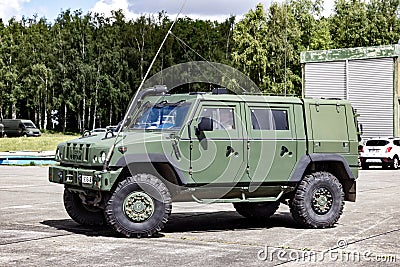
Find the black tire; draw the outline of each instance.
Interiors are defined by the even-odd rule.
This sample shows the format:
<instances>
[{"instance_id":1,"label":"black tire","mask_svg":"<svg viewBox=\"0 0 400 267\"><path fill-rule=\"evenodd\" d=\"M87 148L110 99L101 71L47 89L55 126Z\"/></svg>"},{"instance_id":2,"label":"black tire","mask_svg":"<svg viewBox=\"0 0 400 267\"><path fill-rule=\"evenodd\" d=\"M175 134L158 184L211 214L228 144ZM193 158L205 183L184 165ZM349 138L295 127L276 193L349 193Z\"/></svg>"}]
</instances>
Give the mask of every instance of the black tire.
<instances>
[{"instance_id":1,"label":"black tire","mask_svg":"<svg viewBox=\"0 0 400 267\"><path fill-rule=\"evenodd\" d=\"M237 212L241 215L247 218L254 220L264 220L268 218L274 214L277 210L279 207L280 203L278 202L257 202L253 203L234 203L233 205Z\"/></svg>"},{"instance_id":2,"label":"black tire","mask_svg":"<svg viewBox=\"0 0 400 267\"><path fill-rule=\"evenodd\" d=\"M362 163L361 166L363 170L365 170L369 169L369 165L365 163Z\"/></svg>"},{"instance_id":3,"label":"black tire","mask_svg":"<svg viewBox=\"0 0 400 267\"><path fill-rule=\"evenodd\" d=\"M294 219L303 226L310 228L326 228L333 227L334 225L339 219L343 211L344 203L344 194L342 186L335 176L328 172L316 172L304 177L297 189L291 205L291 212Z\"/></svg>"},{"instance_id":4,"label":"black tire","mask_svg":"<svg viewBox=\"0 0 400 267\"><path fill-rule=\"evenodd\" d=\"M392 169L397 170L399 167L399 160L397 156L394 156L392 166L391 164Z\"/></svg>"},{"instance_id":5,"label":"black tire","mask_svg":"<svg viewBox=\"0 0 400 267\"><path fill-rule=\"evenodd\" d=\"M106 223L103 211L99 208L95 207L90 207L83 204L81 199L78 194L71 192L65 187L64 194L64 206L68 214L73 220L79 224L86 226L102 226L106 224Z\"/></svg>"},{"instance_id":6,"label":"black tire","mask_svg":"<svg viewBox=\"0 0 400 267\"><path fill-rule=\"evenodd\" d=\"M114 230L128 237L149 237L162 230L170 215L172 208L172 203L171 196L167 188L163 182L155 176L148 174L138 174L134 176L126 178L120 182L107 203L105 209L105 216L108 223Z\"/></svg>"}]
</instances>

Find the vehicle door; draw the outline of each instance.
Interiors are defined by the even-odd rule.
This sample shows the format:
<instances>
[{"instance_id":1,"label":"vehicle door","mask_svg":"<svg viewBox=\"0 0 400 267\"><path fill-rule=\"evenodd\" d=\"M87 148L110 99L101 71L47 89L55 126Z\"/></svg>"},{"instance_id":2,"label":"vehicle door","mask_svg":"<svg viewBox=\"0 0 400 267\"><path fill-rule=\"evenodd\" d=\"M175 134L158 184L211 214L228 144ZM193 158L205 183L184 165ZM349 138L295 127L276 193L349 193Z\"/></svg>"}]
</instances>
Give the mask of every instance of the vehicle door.
<instances>
[{"instance_id":1,"label":"vehicle door","mask_svg":"<svg viewBox=\"0 0 400 267\"><path fill-rule=\"evenodd\" d=\"M272 104L266 107L265 103L252 103L246 105L248 140L247 149L248 147L248 171L250 182L262 182L287 181L297 161L297 150L296 133L294 119L293 104Z\"/></svg>"},{"instance_id":2,"label":"vehicle door","mask_svg":"<svg viewBox=\"0 0 400 267\"><path fill-rule=\"evenodd\" d=\"M216 103L210 102L201 102L196 112L189 127L191 134L190 138L192 145L190 152L190 165L193 180L198 184L222 184L238 182L245 173L245 162L246 157L244 153L243 127L241 119L241 112L240 104L236 102L224 102L222 106L220 102ZM199 131L199 125L203 118L211 119L212 125L212 130L206 131Z\"/></svg>"}]
</instances>

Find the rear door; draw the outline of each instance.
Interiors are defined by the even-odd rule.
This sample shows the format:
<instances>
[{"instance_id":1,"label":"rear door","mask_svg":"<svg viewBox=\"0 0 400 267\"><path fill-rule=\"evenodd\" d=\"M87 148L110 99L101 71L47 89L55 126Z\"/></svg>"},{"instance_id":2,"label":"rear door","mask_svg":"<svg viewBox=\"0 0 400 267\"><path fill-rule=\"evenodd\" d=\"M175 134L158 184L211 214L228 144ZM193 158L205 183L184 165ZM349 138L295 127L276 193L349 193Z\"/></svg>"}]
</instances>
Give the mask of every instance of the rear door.
<instances>
[{"instance_id":1,"label":"rear door","mask_svg":"<svg viewBox=\"0 0 400 267\"><path fill-rule=\"evenodd\" d=\"M319 103L314 103L310 105L309 110L311 119L310 124L312 131L310 136L311 140L310 145L312 145L312 150L316 153L349 153L350 147L348 131L348 125L345 104Z\"/></svg>"},{"instance_id":2,"label":"rear door","mask_svg":"<svg viewBox=\"0 0 400 267\"><path fill-rule=\"evenodd\" d=\"M293 104L273 104L267 107L265 103L252 103L246 105L248 139L247 143L248 153L248 171L250 182L263 182L286 181L290 175L297 161L297 150L296 133L294 119Z\"/></svg>"}]
</instances>

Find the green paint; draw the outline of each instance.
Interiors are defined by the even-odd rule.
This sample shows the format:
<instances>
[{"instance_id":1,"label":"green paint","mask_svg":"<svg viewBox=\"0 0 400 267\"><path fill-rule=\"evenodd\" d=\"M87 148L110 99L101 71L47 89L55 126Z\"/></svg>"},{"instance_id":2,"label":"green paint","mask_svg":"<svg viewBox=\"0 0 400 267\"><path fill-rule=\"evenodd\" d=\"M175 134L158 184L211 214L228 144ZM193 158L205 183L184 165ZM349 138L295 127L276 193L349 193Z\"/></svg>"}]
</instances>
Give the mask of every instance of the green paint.
<instances>
[{"instance_id":1,"label":"green paint","mask_svg":"<svg viewBox=\"0 0 400 267\"><path fill-rule=\"evenodd\" d=\"M177 190L184 200L194 200L220 199L225 202L271 201L282 194L295 190L297 184L290 181L300 160L308 153L339 154L345 158L354 176L358 177L357 158L357 149L358 143L353 111L349 102L342 100L301 99L293 97L286 97L251 95L187 95L180 94L162 97L163 102L174 103L184 100L188 107L188 111L181 128L163 129L133 129L125 131L119 138L110 163L110 171L102 172L101 154L107 152L115 138L105 138L104 134L77 139L63 143L58 146L57 160L59 165L50 167L49 181L63 184L85 194L96 195L98 191L112 191L120 180L132 175L121 167L128 160L130 168L142 173L158 170L157 175L171 183L177 183L175 178L179 172L186 184L180 185ZM149 199L134 193L126 198L124 206L126 215L133 220L146 220L146 217L135 216L147 207L151 207ZM208 112L222 123L225 110L232 114L233 121L226 121L229 128L221 129L215 121L213 131L202 132L196 135L199 119L204 112ZM142 102L162 103L158 97L148 97ZM123 145L127 150L123 155L118 149ZM267 114L259 118L255 124L255 114ZM85 180L88 176L94 177L92 181ZM277 120L274 127L273 119Z\"/></svg>"},{"instance_id":2,"label":"green paint","mask_svg":"<svg viewBox=\"0 0 400 267\"><path fill-rule=\"evenodd\" d=\"M301 52L300 59L301 63L321 62L334 61L357 59L379 58L384 57L398 57L400 54L400 46L396 44L396 45L379 46L371 47L364 47L348 48L327 50L323 50L307 51Z\"/></svg>"}]
</instances>

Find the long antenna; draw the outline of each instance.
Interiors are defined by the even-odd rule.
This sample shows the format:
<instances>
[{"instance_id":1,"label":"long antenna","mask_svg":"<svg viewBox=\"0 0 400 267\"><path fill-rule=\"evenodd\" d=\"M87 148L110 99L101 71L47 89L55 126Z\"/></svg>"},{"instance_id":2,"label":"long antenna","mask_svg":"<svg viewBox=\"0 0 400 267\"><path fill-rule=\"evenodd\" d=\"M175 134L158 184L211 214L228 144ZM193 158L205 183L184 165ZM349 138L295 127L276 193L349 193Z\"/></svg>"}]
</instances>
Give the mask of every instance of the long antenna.
<instances>
[{"instance_id":1,"label":"long antenna","mask_svg":"<svg viewBox=\"0 0 400 267\"><path fill-rule=\"evenodd\" d=\"M284 37L285 39L284 45L285 43L284 64L284 96L286 96L287 92L287 38L288 40L287 31L287 19L288 5L288 1L286 0L285 3L285 10L286 8L285 17L285 33Z\"/></svg>"},{"instance_id":2,"label":"long antenna","mask_svg":"<svg viewBox=\"0 0 400 267\"><path fill-rule=\"evenodd\" d=\"M118 138L126 122L130 112L134 106L137 102L138 101L134 101L138 98L139 93L143 86L143 85L147 78L164 44L170 34L172 29L177 21L179 16L181 13L187 1L188 0L184 0L181 7L169 29L158 49L149 67L138 88L131 102L130 103L126 113L121 123L117 133L113 144L110 148L109 150L106 158L103 165L103 171L107 171L109 163L116 145L117 141Z\"/></svg>"}]
</instances>

